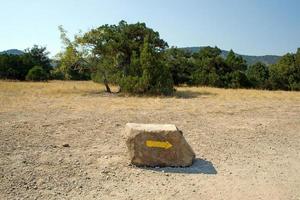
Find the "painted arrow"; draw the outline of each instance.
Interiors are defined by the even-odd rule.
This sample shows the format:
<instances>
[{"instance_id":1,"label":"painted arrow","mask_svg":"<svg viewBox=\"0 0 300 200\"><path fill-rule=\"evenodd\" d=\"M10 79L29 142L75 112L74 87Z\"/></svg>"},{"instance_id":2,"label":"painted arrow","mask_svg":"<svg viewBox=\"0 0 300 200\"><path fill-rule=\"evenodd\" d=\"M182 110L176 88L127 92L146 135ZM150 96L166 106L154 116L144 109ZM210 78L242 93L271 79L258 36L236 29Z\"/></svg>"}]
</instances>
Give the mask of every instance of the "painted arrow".
<instances>
[{"instance_id":1,"label":"painted arrow","mask_svg":"<svg viewBox=\"0 0 300 200\"><path fill-rule=\"evenodd\" d=\"M146 142L146 146L152 148L159 148L168 149L172 147L173 145L167 141L161 141L147 140Z\"/></svg>"}]
</instances>

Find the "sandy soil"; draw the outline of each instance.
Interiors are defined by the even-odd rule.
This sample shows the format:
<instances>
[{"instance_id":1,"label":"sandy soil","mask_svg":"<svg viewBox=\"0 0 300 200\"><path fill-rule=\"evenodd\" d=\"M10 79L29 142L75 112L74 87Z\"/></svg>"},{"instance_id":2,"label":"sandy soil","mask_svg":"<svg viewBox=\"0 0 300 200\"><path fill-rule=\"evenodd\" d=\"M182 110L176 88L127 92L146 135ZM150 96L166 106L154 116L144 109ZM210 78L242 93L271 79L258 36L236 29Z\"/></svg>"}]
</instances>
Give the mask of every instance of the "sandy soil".
<instances>
[{"instance_id":1,"label":"sandy soil","mask_svg":"<svg viewBox=\"0 0 300 200\"><path fill-rule=\"evenodd\" d=\"M209 88L180 88L174 97L133 97L104 94L102 86L89 82L66 82L28 83L0 81L0 199L252 199L277 199L300 200L300 93L292 92L278 92L247 90L229 90ZM172 123L182 130L187 140L195 151L197 158L193 166L189 168L137 168L129 165L127 157L123 130L126 122L149 123Z\"/></svg>"}]
</instances>

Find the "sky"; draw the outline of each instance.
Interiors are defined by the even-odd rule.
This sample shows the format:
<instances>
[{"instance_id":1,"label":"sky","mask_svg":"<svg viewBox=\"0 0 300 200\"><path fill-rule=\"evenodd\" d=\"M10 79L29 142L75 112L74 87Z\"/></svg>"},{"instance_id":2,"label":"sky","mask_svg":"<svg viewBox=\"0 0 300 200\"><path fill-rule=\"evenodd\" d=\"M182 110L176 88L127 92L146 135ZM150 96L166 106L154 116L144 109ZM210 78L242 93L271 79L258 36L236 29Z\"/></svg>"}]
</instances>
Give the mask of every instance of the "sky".
<instances>
[{"instance_id":1,"label":"sky","mask_svg":"<svg viewBox=\"0 0 300 200\"><path fill-rule=\"evenodd\" d=\"M144 22L151 28L160 33L161 38L168 42L169 46L185 47L192 46L217 46L222 49L227 50L233 49L236 53L251 55L282 55L288 52L295 52L300 45L300 0L294 0L125 0L4 0L0 0L0 51L14 48L22 50L36 44L46 46L52 57L62 49L62 44L59 35L58 26L63 25L71 39L80 30L84 32L105 24L116 24L123 19L129 23Z\"/></svg>"}]
</instances>

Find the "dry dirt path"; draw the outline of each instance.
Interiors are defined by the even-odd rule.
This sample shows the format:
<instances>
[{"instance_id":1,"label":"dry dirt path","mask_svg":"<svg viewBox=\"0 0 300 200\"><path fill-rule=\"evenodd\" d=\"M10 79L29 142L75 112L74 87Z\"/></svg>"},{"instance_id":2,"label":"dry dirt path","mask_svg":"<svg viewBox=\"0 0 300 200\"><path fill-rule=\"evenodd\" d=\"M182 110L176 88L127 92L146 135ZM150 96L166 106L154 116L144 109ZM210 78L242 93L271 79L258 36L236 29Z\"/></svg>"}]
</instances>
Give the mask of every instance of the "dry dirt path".
<instances>
[{"instance_id":1,"label":"dry dirt path","mask_svg":"<svg viewBox=\"0 0 300 200\"><path fill-rule=\"evenodd\" d=\"M171 98L151 97L132 97L108 95L98 91L101 86L88 82L17 83L0 81L0 199L271 199L300 200L300 93L292 92L275 92L248 90L228 90L208 88L179 88L177 94ZM137 168L128 165L123 133L123 128L127 122L148 123L173 123L181 129L197 155L197 160L192 167L184 169L165 168L161 169ZM65 148L63 144L70 144Z\"/></svg>"}]
</instances>

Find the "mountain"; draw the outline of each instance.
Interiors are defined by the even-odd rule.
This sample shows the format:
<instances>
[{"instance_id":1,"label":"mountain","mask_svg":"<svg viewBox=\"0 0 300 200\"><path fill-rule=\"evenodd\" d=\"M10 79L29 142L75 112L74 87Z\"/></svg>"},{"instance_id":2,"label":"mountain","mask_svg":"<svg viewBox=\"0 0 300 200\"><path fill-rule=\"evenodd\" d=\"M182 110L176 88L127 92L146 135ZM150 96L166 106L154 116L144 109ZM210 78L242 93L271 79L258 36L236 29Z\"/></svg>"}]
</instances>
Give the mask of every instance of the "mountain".
<instances>
[{"instance_id":1,"label":"mountain","mask_svg":"<svg viewBox=\"0 0 300 200\"><path fill-rule=\"evenodd\" d=\"M280 56L273 55L255 56L238 54L236 55L240 55L246 60L247 64L251 65L257 62L261 62L267 64L267 65L274 64L280 59ZM20 50L16 49L11 49L4 51L0 52L0 54L3 54L20 55L24 54L24 52ZM198 52L199 50L204 48L204 46L200 46L202 47L188 47L180 48L189 51L193 53ZM222 50L221 56L225 58L226 58L229 52L230 51Z\"/></svg>"},{"instance_id":2,"label":"mountain","mask_svg":"<svg viewBox=\"0 0 300 200\"><path fill-rule=\"evenodd\" d=\"M272 55L256 56L246 55L238 54L236 55L240 55L246 60L247 64L251 65L257 62L261 62L267 64L267 65L274 64L280 59L280 56ZM193 53L197 52L205 47L203 46L201 47L187 47L181 48ZM222 51L221 56L225 58L226 58L229 52L229 51L224 50L220 50Z\"/></svg>"},{"instance_id":3,"label":"mountain","mask_svg":"<svg viewBox=\"0 0 300 200\"><path fill-rule=\"evenodd\" d=\"M5 54L16 55L20 55L24 54L24 52L20 50L16 49L11 49L4 51L0 52L0 54Z\"/></svg>"}]
</instances>

